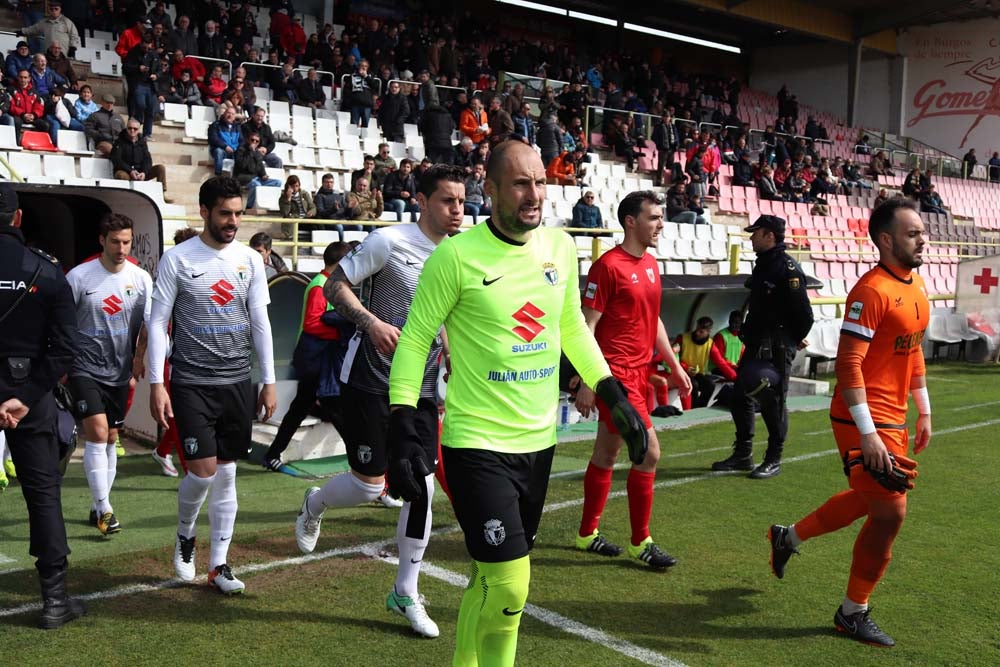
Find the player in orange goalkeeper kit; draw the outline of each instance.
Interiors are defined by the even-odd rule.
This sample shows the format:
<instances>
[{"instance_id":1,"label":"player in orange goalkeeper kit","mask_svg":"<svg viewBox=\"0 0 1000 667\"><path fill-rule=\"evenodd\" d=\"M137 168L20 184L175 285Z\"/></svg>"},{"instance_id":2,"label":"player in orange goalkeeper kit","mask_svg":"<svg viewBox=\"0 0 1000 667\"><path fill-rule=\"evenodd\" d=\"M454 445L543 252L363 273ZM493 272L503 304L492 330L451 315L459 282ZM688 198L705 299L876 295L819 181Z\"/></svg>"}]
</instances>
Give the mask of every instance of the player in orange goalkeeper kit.
<instances>
[{"instance_id":1,"label":"player in orange goalkeeper kit","mask_svg":"<svg viewBox=\"0 0 1000 667\"><path fill-rule=\"evenodd\" d=\"M771 544L771 567L777 578L783 578L786 564L801 542L846 527L862 517L866 518L855 542L846 597L833 618L837 630L859 641L888 648L896 643L869 617L868 600L891 558L891 547L906 514L906 490L913 488L916 463L906 457L909 436L906 425L907 394L912 395L919 414L916 424L914 451L917 455L929 444L932 428L921 342L929 320L929 306L922 278L912 271L923 263L922 252L926 241L924 227L913 203L897 197L877 208L870 218L869 233L879 252L880 262L860 279L848 296L836 363L837 384L830 410L833 432L842 457L850 488L831 497L815 511L790 527L772 525L767 536Z\"/></svg>"}]
</instances>

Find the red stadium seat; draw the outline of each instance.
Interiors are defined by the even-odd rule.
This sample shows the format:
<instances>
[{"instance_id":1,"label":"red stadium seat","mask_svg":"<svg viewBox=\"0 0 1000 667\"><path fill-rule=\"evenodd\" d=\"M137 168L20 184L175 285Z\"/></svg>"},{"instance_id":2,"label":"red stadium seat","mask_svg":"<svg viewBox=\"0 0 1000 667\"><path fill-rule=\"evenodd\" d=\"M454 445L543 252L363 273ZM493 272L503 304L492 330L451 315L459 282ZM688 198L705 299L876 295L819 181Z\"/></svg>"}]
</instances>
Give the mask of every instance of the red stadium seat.
<instances>
[{"instance_id":1,"label":"red stadium seat","mask_svg":"<svg viewBox=\"0 0 1000 667\"><path fill-rule=\"evenodd\" d=\"M58 148L53 144L48 133L44 132L25 130L22 135L22 140L21 144L23 149L27 150L51 152L58 152Z\"/></svg>"}]
</instances>

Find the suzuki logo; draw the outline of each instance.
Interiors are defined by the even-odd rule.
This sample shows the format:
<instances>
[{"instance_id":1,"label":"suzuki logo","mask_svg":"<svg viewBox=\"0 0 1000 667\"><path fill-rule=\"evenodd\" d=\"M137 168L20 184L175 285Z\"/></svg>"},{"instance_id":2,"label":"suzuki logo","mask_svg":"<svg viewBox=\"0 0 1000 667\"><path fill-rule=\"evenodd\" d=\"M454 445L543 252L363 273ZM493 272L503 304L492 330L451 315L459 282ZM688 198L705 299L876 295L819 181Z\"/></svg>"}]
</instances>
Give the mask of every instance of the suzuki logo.
<instances>
[{"instance_id":1,"label":"suzuki logo","mask_svg":"<svg viewBox=\"0 0 1000 667\"><path fill-rule=\"evenodd\" d=\"M232 292L234 288L228 281L222 279L211 286L211 290L215 293L210 297L217 305L224 306L234 299Z\"/></svg>"},{"instance_id":2,"label":"suzuki logo","mask_svg":"<svg viewBox=\"0 0 1000 667\"><path fill-rule=\"evenodd\" d=\"M546 314L530 302L528 302L511 316L521 325L514 328L513 332L526 341L530 342L546 328L536 319L544 316Z\"/></svg>"},{"instance_id":3,"label":"suzuki logo","mask_svg":"<svg viewBox=\"0 0 1000 667\"><path fill-rule=\"evenodd\" d=\"M111 316L116 315L122 311L121 305L122 300L115 295L111 295L102 301L105 305L102 309L107 315Z\"/></svg>"}]
</instances>

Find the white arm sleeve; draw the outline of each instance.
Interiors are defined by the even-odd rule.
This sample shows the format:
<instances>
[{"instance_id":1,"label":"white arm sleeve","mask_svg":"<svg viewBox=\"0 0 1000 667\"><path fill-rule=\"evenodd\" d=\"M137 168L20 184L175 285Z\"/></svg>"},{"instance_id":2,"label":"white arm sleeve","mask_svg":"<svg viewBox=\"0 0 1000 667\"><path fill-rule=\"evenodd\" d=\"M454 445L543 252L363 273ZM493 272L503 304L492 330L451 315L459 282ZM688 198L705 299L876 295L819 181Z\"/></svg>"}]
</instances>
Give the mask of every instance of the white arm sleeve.
<instances>
[{"instance_id":1,"label":"white arm sleeve","mask_svg":"<svg viewBox=\"0 0 1000 667\"><path fill-rule=\"evenodd\" d=\"M260 366L262 384L275 384L275 369L273 355L272 333L266 305L260 305L250 309L249 314L251 322L253 342Z\"/></svg>"},{"instance_id":2,"label":"white arm sleeve","mask_svg":"<svg viewBox=\"0 0 1000 667\"><path fill-rule=\"evenodd\" d=\"M172 312L172 307L159 300L151 299L152 303L150 316L147 325L148 340L146 365L147 373L150 384L164 384L164 363L168 348L167 326Z\"/></svg>"}]
</instances>

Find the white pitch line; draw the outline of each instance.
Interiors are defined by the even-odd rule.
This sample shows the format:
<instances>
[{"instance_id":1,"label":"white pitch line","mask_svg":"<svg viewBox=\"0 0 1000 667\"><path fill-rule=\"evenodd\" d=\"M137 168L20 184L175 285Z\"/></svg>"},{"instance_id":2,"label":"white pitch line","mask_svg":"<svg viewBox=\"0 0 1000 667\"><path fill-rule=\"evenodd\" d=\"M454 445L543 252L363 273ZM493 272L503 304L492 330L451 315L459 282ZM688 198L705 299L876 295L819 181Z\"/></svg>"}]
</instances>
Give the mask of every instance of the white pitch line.
<instances>
[{"instance_id":1,"label":"white pitch line","mask_svg":"<svg viewBox=\"0 0 1000 667\"><path fill-rule=\"evenodd\" d=\"M672 453L661 456L661 460L666 459L678 458L698 455L718 451L729 450L733 447L727 446L709 448L692 451ZM550 479L555 479L585 474L586 469L579 469L577 470L568 470L550 474ZM631 463L617 463L612 470L618 470L632 467Z\"/></svg>"},{"instance_id":2,"label":"white pitch line","mask_svg":"<svg viewBox=\"0 0 1000 667\"><path fill-rule=\"evenodd\" d=\"M952 408L952 411L963 411L975 409L977 408L991 406L1000 404L1000 401L992 401L988 402Z\"/></svg>"},{"instance_id":3,"label":"white pitch line","mask_svg":"<svg viewBox=\"0 0 1000 667\"><path fill-rule=\"evenodd\" d=\"M661 654L616 637L601 630L576 621L551 610L530 603L525 605L523 613L557 629L610 649L644 664L660 667L686 667L685 663L679 662ZM421 573L460 588L465 588L468 583L468 577L425 560L421 564ZM369 556L394 566L398 565L398 557L375 553L368 553Z\"/></svg>"},{"instance_id":4,"label":"white pitch line","mask_svg":"<svg viewBox=\"0 0 1000 667\"><path fill-rule=\"evenodd\" d=\"M4 565L10 563L17 562L14 558L9 557L2 553L0 553L0 565Z\"/></svg>"}]
</instances>

